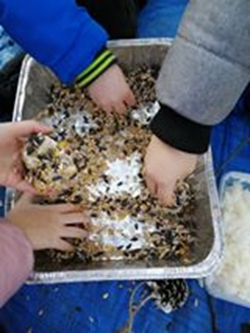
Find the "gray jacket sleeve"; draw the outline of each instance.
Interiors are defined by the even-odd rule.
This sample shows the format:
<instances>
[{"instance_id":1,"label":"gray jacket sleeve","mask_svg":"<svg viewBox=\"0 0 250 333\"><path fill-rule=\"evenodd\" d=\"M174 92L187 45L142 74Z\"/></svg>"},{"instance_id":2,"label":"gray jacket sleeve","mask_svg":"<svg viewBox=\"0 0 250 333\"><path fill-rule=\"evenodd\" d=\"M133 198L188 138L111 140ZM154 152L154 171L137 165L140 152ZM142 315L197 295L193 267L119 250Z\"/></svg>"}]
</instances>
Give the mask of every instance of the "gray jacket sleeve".
<instances>
[{"instance_id":1,"label":"gray jacket sleeve","mask_svg":"<svg viewBox=\"0 0 250 333\"><path fill-rule=\"evenodd\" d=\"M187 127L201 124L206 131L210 126L220 122L231 112L250 79L250 0L191 0L183 17L178 33L170 50L163 64L157 83L157 95L163 109L159 112L170 111L176 112L175 117L184 117L188 122ZM161 123L165 117L165 133L169 130L166 114L159 119ZM157 133L157 118L153 126L153 131ZM162 127L159 132L163 135L164 142L164 130ZM173 124L177 124L182 120L178 119Z\"/></svg>"}]
</instances>

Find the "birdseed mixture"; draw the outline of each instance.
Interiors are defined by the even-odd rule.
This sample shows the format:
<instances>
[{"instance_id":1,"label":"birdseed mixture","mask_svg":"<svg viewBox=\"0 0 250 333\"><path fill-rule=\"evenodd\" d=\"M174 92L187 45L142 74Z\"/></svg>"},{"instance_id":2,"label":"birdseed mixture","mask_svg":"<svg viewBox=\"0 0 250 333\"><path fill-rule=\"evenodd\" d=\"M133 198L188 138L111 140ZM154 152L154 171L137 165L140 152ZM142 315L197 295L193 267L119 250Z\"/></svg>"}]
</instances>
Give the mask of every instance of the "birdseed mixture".
<instances>
[{"instance_id":1,"label":"birdseed mixture","mask_svg":"<svg viewBox=\"0 0 250 333\"><path fill-rule=\"evenodd\" d=\"M192 250L195 246L196 234L196 224L194 220L195 196L189 183L180 183L176 189L176 203L172 208L161 207L147 189L142 173L144 155L151 136L148 124L159 108L155 95L155 85L156 69L142 67L127 74L128 81L136 97L137 105L124 116L113 114L108 115L103 111L97 108L83 91L75 87L69 88L57 85L52 88L52 103L38 116L39 120L55 129L50 135L35 135L30 137L23 152L23 159L26 169L26 178L43 196L43 203L68 202L76 203L90 212L91 222L89 226L89 237L87 241L74 241L75 253L64 253L50 249L50 255L57 263L67 259L77 258L86 262L98 260L147 260L172 259L184 264L192 263Z\"/></svg>"}]
</instances>

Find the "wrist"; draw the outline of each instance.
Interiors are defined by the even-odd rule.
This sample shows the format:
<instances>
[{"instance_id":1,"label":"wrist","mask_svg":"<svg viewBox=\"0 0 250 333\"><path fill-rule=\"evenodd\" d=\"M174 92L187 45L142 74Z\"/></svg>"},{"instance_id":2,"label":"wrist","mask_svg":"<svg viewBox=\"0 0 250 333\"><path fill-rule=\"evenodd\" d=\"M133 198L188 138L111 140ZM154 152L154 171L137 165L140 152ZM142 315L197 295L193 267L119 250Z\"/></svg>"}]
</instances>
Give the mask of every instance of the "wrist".
<instances>
[{"instance_id":1,"label":"wrist","mask_svg":"<svg viewBox=\"0 0 250 333\"><path fill-rule=\"evenodd\" d=\"M81 73L76 77L75 84L79 87L83 88L88 86L100 76L109 68L117 62L117 58L116 57L110 50L105 47L99 52L92 63Z\"/></svg>"},{"instance_id":2,"label":"wrist","mask_svg":"<svg viewBox=\"0 0 250 333\"><path fill-rule=\"evenodd\" d=\"M197 154L201 154L206 152L208 148L210 140L211 126L204 125L196 123L182 116L175 111L169 107L161 104L161 107L159 111L153 119L150 125L152 132L161 140L174 148L182 151L188 153Z\"/></svg>"}]
</instances>

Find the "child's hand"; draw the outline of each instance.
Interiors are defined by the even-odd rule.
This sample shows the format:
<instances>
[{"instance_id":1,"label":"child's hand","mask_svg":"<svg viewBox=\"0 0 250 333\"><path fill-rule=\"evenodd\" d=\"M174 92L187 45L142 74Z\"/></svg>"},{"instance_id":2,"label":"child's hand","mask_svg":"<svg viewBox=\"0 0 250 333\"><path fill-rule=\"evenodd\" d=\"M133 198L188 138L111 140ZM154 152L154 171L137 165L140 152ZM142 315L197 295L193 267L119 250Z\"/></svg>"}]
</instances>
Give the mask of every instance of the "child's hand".
<instances>
[{"instance_id":1,"label":"child's hand","mask_svg":"<svg viewBox=\"0 0 250 333\"><path fill-rule=\"evenodd\" d=\"M35 192L35 191L29 184L24 181L22 173L21 151L23 144L23 139L28 136L34 133L47 133L51 131L51 129L42 125L37 122L32 120L33 121L24 121L16 123L4 123L0 124L0 184L6 186L14 187L20 191L24 191Z\"/></svg>"},{"instance_id":2,"label":"child's hand","mask_svg":"<svg viewBox=\"0 0 250 333\"><path fill-rule=\"evenodd\" d=\"M41 205L37 204L33 204L30 195L24 194L13 209L9 213L7 217L10 222L22 229L31 243L34 250L51 249L56 249L64 251L69 251L74 250L72 246L61 238L74 238L81 239L86 238L87 232L81 228L74 226L68 226L72 224L78 224L82 226L88 222L87 217L75 206L71 204Z\"/></svg>"},{"instance_id":3,"label":"child's hand","mask_svg":"<svg viewBox=\"0 0 250 333\"><path fill-rule=\"evenodd\" d=\"M123 115L126 111L127 107L135 105L135 99L133 94L129 87L121 70L117 65L113 65L108 69L88 87L88 91L91 98L99 107L108 113L115 112Z\"/></svg>"},{"instance_id":4,"label":"child's hand","mask_svg":"<svg viewBox=\"0 0 250 333\"><path fill-rule=\"evenodd\" d=\"M166 205L171 205L175 202L173 196L175 187L177 180L183 180L187 176L194 171L197 163L198 156L194 154L186 153L169 146L153 135L150 143L147 149L145 160L145 179L150 192L158 198L160 203Z\"/></svg>"}]
</instances>

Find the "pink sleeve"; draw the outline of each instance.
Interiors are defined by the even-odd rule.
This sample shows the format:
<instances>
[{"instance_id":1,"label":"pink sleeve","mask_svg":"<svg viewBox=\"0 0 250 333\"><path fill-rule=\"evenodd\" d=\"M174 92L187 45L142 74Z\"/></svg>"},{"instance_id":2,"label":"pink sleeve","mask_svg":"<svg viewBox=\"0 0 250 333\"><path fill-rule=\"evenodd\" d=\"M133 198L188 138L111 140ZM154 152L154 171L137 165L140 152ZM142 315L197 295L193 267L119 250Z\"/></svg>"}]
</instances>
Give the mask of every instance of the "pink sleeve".
<instances>
[{"instance_id":1,"label":"pink sleeve","mask_svg":"<svg viewBox=\"0 0 250 333\"><path fill-rule=\"evenodd\" d=\"M33 251L30 243L22 231L22 230L5 221L1 220L0 223L0 309L4 304L20 287L24 282L31 272L33 265Z\"/></svg>"}]
</instances>

